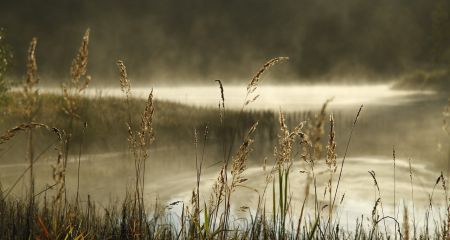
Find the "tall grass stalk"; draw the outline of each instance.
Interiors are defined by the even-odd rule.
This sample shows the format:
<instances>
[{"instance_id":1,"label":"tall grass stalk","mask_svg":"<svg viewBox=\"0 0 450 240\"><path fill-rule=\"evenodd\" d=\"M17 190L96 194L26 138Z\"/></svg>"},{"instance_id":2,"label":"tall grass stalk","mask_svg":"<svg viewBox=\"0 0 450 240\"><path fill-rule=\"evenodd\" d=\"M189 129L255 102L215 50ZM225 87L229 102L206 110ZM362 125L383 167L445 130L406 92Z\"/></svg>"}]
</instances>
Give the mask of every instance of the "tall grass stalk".
<instances>
[{"instance_id":1,"label":"tall grass stalk","mask_svg":"<svg viewBox=\"0 0 450 240\"><path fill-rule=\"evenodd\" d=\"M138 226L135 230L135 234L143 234L147 231L144 225L145 223L144 195L145 181L145 172L146 162L149 157L149 146L154 142L153 119L154 110L153 99L153 90L152 88L149 94L141 118L140 126L136 128L133 127L134 125L131 119L131 107L128 99L131 97L131 86L126 69L125 64L120 59L117 63L120 75L120 82L121 88L126 97L128 118L126 122L128 130L128 140L130 148L133 154L135 170L135 184L133 205L132 218L132 222Z\"/></svg>"},{"instance_id":2,"label":"tall grass stalk","mask_svg":"<svg viewBox=\"0 0 450 240\"><path fill-rule=\"evenodd\" d=\"M396 200L396 156L395 147L394 145L392 150L393 162L393 180L394 184L393 195L393 202L394 214L394 218L398 219L397 218ZM396 228L397 226L395 224L394 229L394 238L397 239L397 233L396 235L397 230Z\"/></svg>"},{"instance_id":3,"label":"tall grass stalk","mask_svg":"<svg viewBox=\"0 0 450 240\"><path fill-rule=\"evenodd\" d=\"M80 112L80 106L81 96L91 81L91 76L87 74L88 54L89 54L88 47L90 30L87 28L82 38L81 44L74 59L73 60L70 69L70 80L68 84L62 84L63 105L62 110L67 115L69 123L69 127L66 131L65 150L63 164L65 170L67 167L67 162L69 154L71 142L73 135L75 121L82 123L83 121ZM79 177L78 171L79 169L80 162L79 160L77 172L77 178ZM77 189L77 195L76 199L78 203L78 186ZM81 156L81 149L79 149L79 153ZM79 183L79 179L77 179L77 185ZM85 129L81 130L84 134ZM65 182L65 175L64 177L64 184Z\"/></svg>"},{"instance_id":4,"label":"tall grass stalk","mask_svg":"<svg viewBox=\"0 0 450 240\"><path fill-rule=\"evenodd\" d=\"M408 162L409 164L409 173L410 179L411 197L412 206L413 222L413 239L416 239L417 235L416 222L415 211L415 207L414 190L413 177L413 173L411 165L411 160L410 158Z\"/></svg>"},{"instance_id":5,"label":"tall grass stalk","mask_svg":"<svg viewBox=\"0 0 450 240\"><path fill-rule=\"evenodd\" d=\"M35 87L39 82L39 78L37 72L38 69L37 64L35 50L36 52L37 39L33 37L28 48L27 59L27 76L23 86L24 103L23 104L24 116L26 123L31 124L33 123L36 114L38 110L38 100L39 94ZM28 128L28 133L27 150L30 173L29 200L30 200L28 209L30 217L27 220L27 225L29 226L30 234L33 234L31 226L32 216L34 216L34 210L32 206L34 206L34 194L35 190L34 175L34 157L33 134L33 128Z\"/></svg>"}]
</instances>

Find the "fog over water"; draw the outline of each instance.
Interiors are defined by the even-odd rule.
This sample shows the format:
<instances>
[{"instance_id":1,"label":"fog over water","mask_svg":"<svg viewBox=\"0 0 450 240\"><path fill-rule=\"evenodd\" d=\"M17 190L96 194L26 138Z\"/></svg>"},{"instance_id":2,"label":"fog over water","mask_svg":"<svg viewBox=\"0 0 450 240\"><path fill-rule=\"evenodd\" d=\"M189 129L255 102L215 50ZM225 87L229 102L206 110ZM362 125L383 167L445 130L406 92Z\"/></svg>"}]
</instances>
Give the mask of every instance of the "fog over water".
<instances>
[{"instance_id":1,"label":"fog over water","mask_svg":"<svg viewBox=\"0 0 450 240\"><path fill-rule=\"evenodd\" d=\"M236 80L248 77L266 60L278 56L290 56L290 63L270 71L283 82L329 82L333 81L384 82L390 78L423 69L446 67L449 62L450 48L448 27L450 20L447 15L450 5L447 0L380 0L374 5L372 1L342 0L338 4L332 0L285 0L281 1L263 0L229 1L192 0L187 2L176 0L137 0L130 2L115 0L70 0L64 1L50 0L45 3L29 0L3 1L0 11L0 23L7 31L7 39L14 52L14 63L10 72L14 76L23 76L27 46L33 35L39 39L36 52L41 74L56 81L68 76L68 71L83 32L87 27L91 29L89 72L96 81L109 83L108 79L118 76L114 64L119 59L125 60L132 76L137 81L144 83L152 77L163 83L206 83L212 79Z\"/></svg>"},{"instance_id":2,"label":"fog over water","mask_svg":"<svg viewBox=\"0 0 450 240\"><path fill-rule=\"evenodd\" d=\"M333 109L341 109L356 108L362 105L367 105L380 106L399 105L403 103L414 102L433 95L433 91L392 90L390 85L385 84L383 85L308 85L270 86L265 85L258 87L258 100L248 106L249 109L278 111L280 110L291 112L310 110L318 110L326 100L333 99L332 103ZM175 86L171 87L163 86L159 87L157 86L153 87L153 91L155 99L180 103L200 107L216 108L220 97L220 90L218 86ZM235 86L225 86L224 92L226 108L240 110L245 102L246 90L245 86ZM86 96L93 97L124 97L123 92L118 88L94 88L86 89ZM146 99L151 89L150 87L146 88L141 87L132 89L132 96L138 98ZM45 93L61 94L62 90L59 88L44 88L39 91Z\"/></svg>"},{"instance_id":3,"label":"fog over water","mask_svg":"<svg viewBox=\"0 0 450 240\"><path fill-rule=\"evenodd\" d=\"M288 116L303 111L319 111L324 101L334 97L328 108L329 113L334 113L339 124L338 133L338 160L342 160L343 148L349 133L352 120L360 105L364 105L362 115L349 150L349 156L345 166L340 196L345 193L344 206L339 212L343 216L358 217L361 213L370 214L375 197L374 193L373 180L367 171L372 170L376 172L382 194L385 200L386 213L392 212L393 184L392 146L397 150L396 169L396 191L397 199L403 199L408 206L411 202L410 189L409 161L411 161L414 175L415 201L417 205L426 205L435 180L443 169L447 169L446 160L448 150L448 141L440 127L441 121L440 112L445 104L445 98L430 91L403 91L391 90L389 85L344 86L340 85L284 86L263 86L259 87L257 91L261 96L258 100L250 105L248 110L267 110L278 112L281 108ZM174 201L189 201L195 181L195 153L190 139L185 144L160 146L151 149L149 164L146 173L146 201L152 203L157 199L167 204ZM133 184L133 171L132 156L125 152L108 152L82 156L82 169L81 190L84 196L88 194L100 202L105 203L123 196ZM154 87L154 95L157 100L171 101L203 108L217 109L219 98L219 87L214 86ZM261 154L269 159L269 166L273 163L271 147L267 149L254 149L260 153L251 158L245 176L249 179L248 186L261 193L266 187L266 176L268 172L263 170ZM205 153L206 162L201 181L202 197L207 201L211 187L219 171L220 149L213 138ZM306 175L300 172L306 167L303 162L296 158L293 168L291 189L293 202L300 202L305 196ZM246 91L245 86L230 86L224 88L226 109L239 110L242 106ZM0 165L3 170L0 176L3 184L8 187L27 166L26 163ZM257 195L253 190L241 189L234 196L235 202L233 206L237 215L239 207L256 205ZM86 96L90 98L122 98L123 94L119 88L92 88L86 91ZM54 159L50 158L37 165L38 178L37 185L43 187L50 181L51 172L49 166ZM70 158L67 176L68 189L74 189L76 181L75 174L77 159L76 155ZM325 171L326 167L322 161L317 167L320 196L324 190L327 176L319 173ZM132 97L146 99L151 88L133 88ZM57 88L42 88L39 92L60 94L61 90ZM440 207L441 190L436 189L436 208ZM255 141L267 141L263 138ZM22 190L18 187L17 194Z\"/></svg>"},{"instance_id":4,"label":"fog over water","mask_svg":"<svg viewBox=\"0 0 450 240\"><path fill-rule=\"evenodd\" d=\"M415 204L418 226L422 226L427 209L438 219L448 200L439 176L450 178L450 135L445 127L450 127L450 0L188 0L46 0L2 1L0 11L0 133L24 122L43 122L51 127L29 131L29 139L22 131L0 145L0 188L12 197L26 197L31 191L29 175L35 175L36 200L55 195L53 168L64 145L69 160L65 170L67 199L74 199L78 183L81 205L93 200L102 209L119 202L134 191L136 180L135 159L130 146L130 129L146 126L141 117L146 105L149 93L153 93L151 125L156 137L148 149L149 157L145 164L144 201L148 209L157 202L170 214L180 214L180 205L172 206L173 202L181 201L186 207L190 204L197 177L196 161L201 159L200 204L207 203L223 163L237 152L250 126L259 121L254 137L244 173L245 185L233 192L231 204L233 220L250 214L240 210L254 211L262 193L268 206L272 203L272 186L268 178L275 163L280 131L280 114L284 113L286 125L290 130L302 122L305 131L320 147L295 143L288 187L294 220L304 202L310 218L315 211L326 212L329 171L325 161L329 136L336 140L337 171L333 177L334 185L344 158L342 181L336 196L339 202L335 215L350 228L363 213L368 222L378 197L382 198L383 213L401 219L404 205L409 209ZM28 139L37 157L32 174L27 159L32 151L27 153ZM66 142L54 140L55 128L68 133ZM322 157L311 154L309 163L302 155L321 147ZM33 37L37 38L36 49L27 57L28 44ZM131 98L126 97L121 87L131 81ZM257 89L248 96L248 83ZM313 185L309 174L314 174L317 181ZM63 87L68 87L69 95L64 95ZM369 170L376 176L377 188ZM221 105L221 89L225 100ZM79 61L79 68L70 67ZM320 115L324 103L329 103ZM337 135L329 134L332 127ZM32 87L23 87L23 81ZM24 108L29 116L25 119Z\"/></svg>"}]
</instances>

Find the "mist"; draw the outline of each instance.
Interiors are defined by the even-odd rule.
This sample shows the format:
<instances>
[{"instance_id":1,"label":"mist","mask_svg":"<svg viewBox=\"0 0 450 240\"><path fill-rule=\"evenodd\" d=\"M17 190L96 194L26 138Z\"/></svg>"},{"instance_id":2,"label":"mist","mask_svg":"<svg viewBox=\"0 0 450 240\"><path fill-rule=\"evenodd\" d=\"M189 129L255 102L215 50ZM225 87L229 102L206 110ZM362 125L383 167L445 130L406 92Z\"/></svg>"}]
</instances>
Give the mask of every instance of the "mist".
<instances>
[{"instance_id":1,"label":"mist","mask_svg":"<svg viewBox=\"0 0 450 240\"><path fill-rule=\"evenodd\" d=\"M431 239L449 236L450 212L447 184L450 177L450 0L189 0L108 0L3 1L0 11L0 236L9 239L382 239Z\"/></svg>"},{"instance_id":2,"label":"mist","mask_svg":"<svg viewBox=\"0 0 450 240\"><path fill-rule=\"evenodd\" d=\"M117 59L125 60L134 80L143 84L150 82L162 84L203 84L218 78L230 83L238 83L245 79L250 79L252 74L263 62L275 56L290 56L290 62L271 71L272 83L339 82L350 80L356 82L383 82L417 69L434 69L447 65L450 52L450 22L448 14L450 7L449 0L383 0L375 1L345 0L337 2L329 0L291 0L283 1L261 0L235 1L210 1L206 0L176 1L139 0L130 2L116 1L63 1L49 0L44 3L37 1L4 1L0 10L0 23L7 31L7 39L14 53L13 66L8 75L19 79L24 73L27 44L34 35L38 38L37 56L41 75L45 76L46 81L59 82L68 77L68 70L82 35L86 28L91 28L89 71L97 84L115 83L117 74L115 63Z\"/></svg>"}]
</instances>

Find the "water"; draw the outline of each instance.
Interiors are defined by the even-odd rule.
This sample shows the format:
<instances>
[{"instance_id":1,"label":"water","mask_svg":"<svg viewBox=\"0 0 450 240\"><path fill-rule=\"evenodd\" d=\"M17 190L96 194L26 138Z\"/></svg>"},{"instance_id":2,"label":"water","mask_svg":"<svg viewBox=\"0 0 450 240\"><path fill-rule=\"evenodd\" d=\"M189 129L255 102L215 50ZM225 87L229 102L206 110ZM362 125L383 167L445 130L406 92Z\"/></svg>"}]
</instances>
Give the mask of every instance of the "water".
<instances>
[{"instance_id":1,"label":"water","mask_svg":"<svg viewBox=\"0 0 450 240\"><path fill-rule=\"evenodd\" d=\"M422 217L437 178L442 170L446 176L447 171L446 160L449 142L447 137L439 127L442 122L441 113L445 103L445 97L429 92L391 90L389 85L377 85L375 86L260 86L257 91L260 97L249 109L293 112L302 111L317 111L327 99L334 98L330 105L329 111L342 114L342 131L337 133L339 150L338 155L338 165L342 159L343 151L354 116L360 105L365 106L354 135L344 169L339 194L339 199L346 193L339 213L343 221L347 216L351 220L363 214L370 216L376 197L373 180L367 171L375 170L387 216L393 215L394 181L392 150L394 145L397 153L396 168L396 213L401 212L400 204L412 207L409 161L412 161L414 197L418 214ZM145 194L147 203L153 203L157 199L165 204L180 200L188 204L195 185L195 155L191 145L152 149L146 172ZM103 204L119 199L133 189L134 164L130 155L122 152L110 152L93 155L84 155L81 160L82 178L80 182L81 196L86 197L89 193L93 199ZM195 106L216 108L219 101L220 92L218 86L204 87L154 87L154 95L156 99L176 102ZM252 159L245 174L249 187L258 191L241 188L233 195L235 214L245 214L238 211L241 206L255 207L258 197L266 187L265 178L266 174L261 167L261 159ZM214 146L206 150L206 163L203 171L201 185L202 199L207 201L211 187L219 172ZM292 201L299 207L305 197L306 175L299 172L308 167L296 157L291 176ZM241 109L247 90L241 86L225 86L225 103L227 109ZM0 179L4 187L10 186L28 165L23 164L0 165ZM38 189L44 189L45 184L52 183L50 166L55 159L43 159L36 167ZM106 97L123 97L123 93L118 88L104 89L88 89L86 95L93 98ZM317 164L318 182L317 189L319 201L327 202L323 197L328 175L323 173L326 169L322 161ZM77 157L73 155L68 167L67 178L68 189L75 190ZM150 89L138 88L132 91L133 97L146 98ZM437 209L443 201L443 193L439 186L435 192L434 203ZM14 195L26 189L26 182L21 182L15 189ZM60 93L60 89L46 88L40 92ZM271 202L271 194L269 190L266 201ZM273 163L272 156L268 152L269 164ZM310 199L313 195L312 187L309 192ZM308 207L312 211L312 198Z\"/></svg>"},{"instance_id":2,"label":"water","mask_svg":"<svg viewBox=\"0 0 450 240\"><path fill-rule=\"evenodd\" d=\"M328 99L333 98L332 104L334 108L342 108L351 106L368 105L377 105L386 106L397 105L417 100L419 94L422 97L434 94L430 91L391 90L390 85L364 85L358 86L324 85L300 86L259 86L254 94L260 95L257 101L248 106L250 109L259 110L273 110L277 111L281 108L284 111L301 111L314 109L318 109ZM179 86L175 87L154 87L154 99L169 101L197 106L217 108L220 97L220 91L218 86ZM224 86L225 103L227 108L236 109L242 108L246 94L246 86ZM86 95L92 97L123 97L124 95L119 88L109 88L93 89L91 88L86 90ZM150 92L150 88L132 88L132 96L146 99ZM46 88L41 92L61 93L61 89L57 88Z\"/></svg>"}]
</instances>

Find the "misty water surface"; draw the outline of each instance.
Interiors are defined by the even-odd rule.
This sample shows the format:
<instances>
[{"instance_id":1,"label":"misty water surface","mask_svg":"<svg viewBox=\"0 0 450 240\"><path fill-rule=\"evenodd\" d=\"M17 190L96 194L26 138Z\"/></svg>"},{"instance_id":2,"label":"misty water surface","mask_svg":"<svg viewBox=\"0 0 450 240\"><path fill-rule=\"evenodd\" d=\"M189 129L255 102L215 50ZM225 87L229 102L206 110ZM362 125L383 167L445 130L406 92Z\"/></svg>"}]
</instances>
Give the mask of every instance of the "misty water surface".
<instances>
[{"instance_id":1,"label":"misty water surface","mask_svg":"<svg viewBox=\"0 0 450 240\"><path fill-rule=\"evenodd\" d=\"M334 98L329 107L329 113L335 113L342 126L337 134L338 150L338 164L342 160L343 148L348 137L353 119L360 105L364 104L363 112L354 134L344 172L340 195L346 193L340 213L344 220L346 215L354 218L362 213L369 214L376 199L373 181L367 171L372 170L376 172L388 214L393 208L393 172L392 147L396 148L397 155L396 166L396 197L403 200L409 207L411 203L410 190L409 160L411 160L414 173L415 202L422 208L426 205L434 184L441 171L447 172L446 162L448 158L448 138L441 129L442 120L441 115L446 99L431 92L399 91L390 90L389 85L375 86L261 86L256 92L262 96L249 107L256 110L286 111L290 113L307 110L317 112L326 99ZM154 203L157 199L164 204L179 200L188 203L195 184L195 151L191 142L187 142L184 146L167 146L151 149L150 158L147 165L145 194L147 202ZM102 204L121 199L125 193L133 191L134 164L131 155L123 152L111 152L81 156L81 169L80 190L84 199L89 195ZM216 108L219 101L219 90L217 86L203 87L154 87L155 99L171 101L198 106ZM248 185L262 194L265 187L265 180L267 172L263 171L261 155L266 155L269 166L273 163L273 146L266 149L255 149L257 157L250 160L246 176L249 180ZM220 148L211 143L205 150L205 162L201 187L203 200L208 201L210 188L217 176L220 166ZM304 199L305 193L306 175L301 173L305 164L297 158L294 164L291 183L292 200L298 207ZM225 108L241 109L246 93L245 87L225 87ZM7 188L27 166L26 163L2 165L1 182ZM46 158L37 165L37 189L44 189L46 184L52 183L50 164L55 160ZM241 189L234 194L236 211L242 206L256 206L258 194L254 190ZM76 185L77 156L72 156L68 167L67 178L68 189L73 192ZM118 89L90 89L86 92L89 97L123 97L123 93ZM318 163L318 200L321 201L328 176L319 173L325 169L323 163ZM134 97L146 98L150 88L140 88L132 91ZM15 193L25 192L26 182L21 182L16 188ZM40 91L58 93L61 89L49 88ZM436 202L442 198L442 191L436 190ZM266 200L271 201L270 185ZM310 198L314 195L311 187Z\"/></svg>"},{"instance_id":2,"label":"misty water surface","mask_svg":"<svg viewBox=\"0 0 450 240\"><path fill-rule=\"evenodd\" d=\"M386 105L398 105L406 102L415 101L428 95L432 95L432 91L392 90L390 85L385 84L381 85L349 85L345 86L339 85L314 85L304 86L300 85L282 86L259 86L256 94L260 95L257 100L247 107L256 110L291 111L291 112L315 109L319 109L327 99L333 98L332 104L334 108L341 108L357 107L362 104L379 106ZM218 85L211 85L209 86L175 86L171 87L163 86L159 87L157 86L153 87L154 99L170 101L197 106L217 108L217 105L220 99L220 91ZM246 96L246 87L237 85L229 86L224 85L225 104L226 108L237 109L241 109ZM86 90L86 95L90 97L125 97L120 88L90 88ZM152 87L133 87L132 91L132 96L146 99ZM59 88L45 88L40 91L59 94L62 90Z\"/></svg>"}]
</instances>

